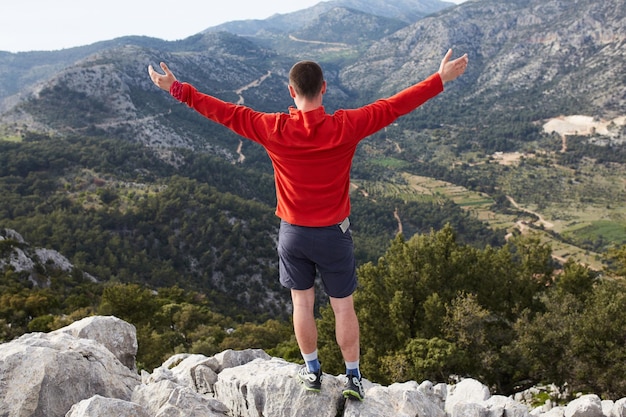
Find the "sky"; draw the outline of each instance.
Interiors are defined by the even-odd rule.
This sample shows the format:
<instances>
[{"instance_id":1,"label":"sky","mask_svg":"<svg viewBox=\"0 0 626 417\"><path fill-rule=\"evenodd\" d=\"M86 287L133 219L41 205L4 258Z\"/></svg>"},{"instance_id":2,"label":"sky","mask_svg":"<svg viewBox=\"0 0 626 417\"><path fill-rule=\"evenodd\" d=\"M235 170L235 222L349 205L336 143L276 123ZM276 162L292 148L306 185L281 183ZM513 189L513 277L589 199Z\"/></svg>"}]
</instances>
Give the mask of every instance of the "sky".
<instances>
[{"instance_id":1,"label":"sky","mask_svg":"<svg viewBox=\"0 0 626 417\"><path fill-rule=\"evenodd\" d=\"M0 13L0 51L17 52L30 51L55 50L86 45L123 36L139 35L148 36L171 41L182 39L200 32L207 28L231 21L249 19L264 19L278 13L282 14L304 9L319 3L322 0L300 0L296 1L274 0L150 0L143 1L131 0L112 0L100 1L78 0L4 0ZM458 3L464 0L451 0Z\"/></svg>"}]
</instances>

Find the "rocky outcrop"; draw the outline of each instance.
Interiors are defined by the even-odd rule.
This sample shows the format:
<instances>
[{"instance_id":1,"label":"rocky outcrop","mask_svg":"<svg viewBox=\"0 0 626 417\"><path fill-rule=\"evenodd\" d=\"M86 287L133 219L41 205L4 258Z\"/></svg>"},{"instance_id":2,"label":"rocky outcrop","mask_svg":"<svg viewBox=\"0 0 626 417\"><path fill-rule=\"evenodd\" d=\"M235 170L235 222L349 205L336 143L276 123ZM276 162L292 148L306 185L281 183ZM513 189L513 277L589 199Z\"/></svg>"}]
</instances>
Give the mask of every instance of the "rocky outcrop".
<instances>
[{"instance_id":1,"label":"rocky outcrop","mask_svg":"<svg viewBox=\"0 0 626 417\"><path fill-rule=\"evenodd\" d=\"M0 232L0 241L5 241L7 247L11 250L7 250L7 254L0 259L0 269L9 266L16 272L27 271L32 271L36 264L44 265L50 264L59 269L65 271L71 271L73 267L67 258L53 250L41 248L30 248L21 235L12 229L2 229Z\"/></svg>"},{"instance_id":2,"label":"rocky outcrop","mask_svg":"<svg viewBox=\"0 0 626 417\"><path fill-rule=\"evenodd\" d=\"M114 317L90 317L51 333L32 333L0 346L0 417L260 417L337 417L387 417L626 417L626 399L615 401L602 401L595 395L585 395L564 406L551 407L549 403L533 410L514 398L491 395L487 387L474 379L465 379L453 385L411 381L384 386L365 381L366 399L362 402L345 401L341 396L343 377L324 374L322 392L316 394L305 391L294 377L299 366L270 356L262 350L226 351L211 357L191 354L175 354L151 373L135 371L136 335L134 327Z\"/></svg>"},{"instance_id":3,"label":"rocky outcrop","mask_svg":"<svg viewBox=\"0 0 626 417\"><path fill-rule=\"evenodd\" d=\"M131 370L136 370L135 358L138 348L136 333L134 326L122 320L112 317L89 317L53 332L51 334L63 333L68 334L81 339L89 339L97 342L104 346L109 351L125 366Z\"/></svg>"},{"instance_id":4,"label":"rocky outcrop","mask_svg":"<svg viewBox=\"0 0 626 417\"><path fill-rule=\"evenodd\" d=\"M72 405L95 395L126 401L130 401L134 388L142 381L136 372L123 365L114 354L102 344L95 340L76 337L64 331L48 333L30 333L0 346L0 417L47 417L64 416ZM102 321L110 322L110 318L89 318L95 325ZM135 338L134 329L122 337Z\"/></svg>"}]
</instances>

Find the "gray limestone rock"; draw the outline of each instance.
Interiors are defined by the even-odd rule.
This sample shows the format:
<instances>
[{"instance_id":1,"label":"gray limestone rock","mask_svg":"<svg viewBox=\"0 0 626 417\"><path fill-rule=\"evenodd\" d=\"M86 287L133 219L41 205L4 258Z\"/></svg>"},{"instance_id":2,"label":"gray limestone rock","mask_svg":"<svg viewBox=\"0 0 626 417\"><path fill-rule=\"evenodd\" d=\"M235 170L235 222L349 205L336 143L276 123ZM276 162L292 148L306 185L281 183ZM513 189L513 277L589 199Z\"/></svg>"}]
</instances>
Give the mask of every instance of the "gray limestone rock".
<instances>
[{"instance_id":1,"label":"gray limestone rock","mask_svg":"<svg viewBox=\"0 0 626 417\"><path fill-rule=\"evenodd\" d=\"M75 322L68 326L50 333L50 334L63 333L71 334L74 337L93 340L99 342L118 358L119 361L131 370L136 370L135 359L138 347L136 335L136 330L133 325L113 316L91 316Z\"/></svg>"},{"instance_id":2,"label":"gray limestone rock","mask_svg":"<svg viewBox=\"0 0 626 417\"><path fill-rule=\"evenodd\" d=\"M72 406L66 417L108 417L112 416L119 417L153 417L145 408L135 403L112 398L108 398L97 395L82 401Z\"/></svg>"},{"instance_id":3,"label":"gray limestone rock","mask_svg":"<svg viewBox=\"0 0 626 417\"><path fill-rule=\"evenodd\" d=\"M101 344L92 340L76 338L63 332L58 332L53 334L35 333L27 334L6 344L0 345L0 402L3 416L18 417L63 417L74 404L95 395L126 400L130 399L134 386L140 382L137 374L121 364L113 354Z\"/></svg>"}]
</instances>

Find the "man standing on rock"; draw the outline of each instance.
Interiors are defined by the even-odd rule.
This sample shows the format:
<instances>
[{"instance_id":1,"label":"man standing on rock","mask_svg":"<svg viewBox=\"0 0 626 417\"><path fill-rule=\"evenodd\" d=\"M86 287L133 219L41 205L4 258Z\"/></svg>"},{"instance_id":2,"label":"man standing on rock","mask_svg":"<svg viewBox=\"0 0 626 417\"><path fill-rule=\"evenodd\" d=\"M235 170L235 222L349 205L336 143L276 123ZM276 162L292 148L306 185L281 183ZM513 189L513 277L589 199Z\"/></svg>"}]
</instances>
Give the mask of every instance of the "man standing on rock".
<instances>
[{"instance_id":1,"label":"man standing on rock","mask_svg":"<svg viewBox=\"0 0 626 417\"><path fill-rule=\"evenodd\" d=\"M153 83L206 117L263 146L271 159L274 169L277 200L276 215L281 219L278 246L280 283L292 291L294 332L305 363L297 376L307 390L320 392L322 379L321 367L317 354L317 332L314 314L314 281L318 270L336 319L336 338L346 364L347 382L342 394L347 398L363 400L364 394L359 366L359 326L353 303L353 293L357 286L356 267L348 217L350 210L349 189L351 164L358 142L385 127L443 91L444 83L456 79L464 72L468 63L467 54L451 61L452 49L442 60L438 71L424 80L386 99L381 99L357 109L339 110L333 114L326 113L322 103L327 87L321 67L313 61L298 62L290 69L288 90L295 104L287 113L262 113L245 106L228 103L198 91L191 84L179 82L164 62L160 64L164 74L157 73L150 64L148 71Z\"/></svg>"}]
</instances>

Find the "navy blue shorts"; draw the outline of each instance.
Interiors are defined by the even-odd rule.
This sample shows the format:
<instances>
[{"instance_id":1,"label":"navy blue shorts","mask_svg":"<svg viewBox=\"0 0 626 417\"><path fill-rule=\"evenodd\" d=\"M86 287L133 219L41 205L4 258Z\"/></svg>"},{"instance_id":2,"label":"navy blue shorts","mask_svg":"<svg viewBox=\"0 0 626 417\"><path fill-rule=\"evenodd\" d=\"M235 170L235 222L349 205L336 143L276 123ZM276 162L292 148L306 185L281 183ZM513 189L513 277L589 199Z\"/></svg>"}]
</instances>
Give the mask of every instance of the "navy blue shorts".
<instances>
[{"instance_id":1,"label":"navy blue shorts","mask_svg":"<svg viewBox=\"0 0 626 417\"><path fill-rule=\"evenodd\" d=\"M281 220L278 244L279 266L280 283L289 289L304 290L312 288L316 277L316 270L319 271L325 293L334 298L344 298L352 294L357 286L356 267L352 237L349 229L343 231L339 225L324 227L305 227L292 225Z\"/></svg>"}]
</instances>

